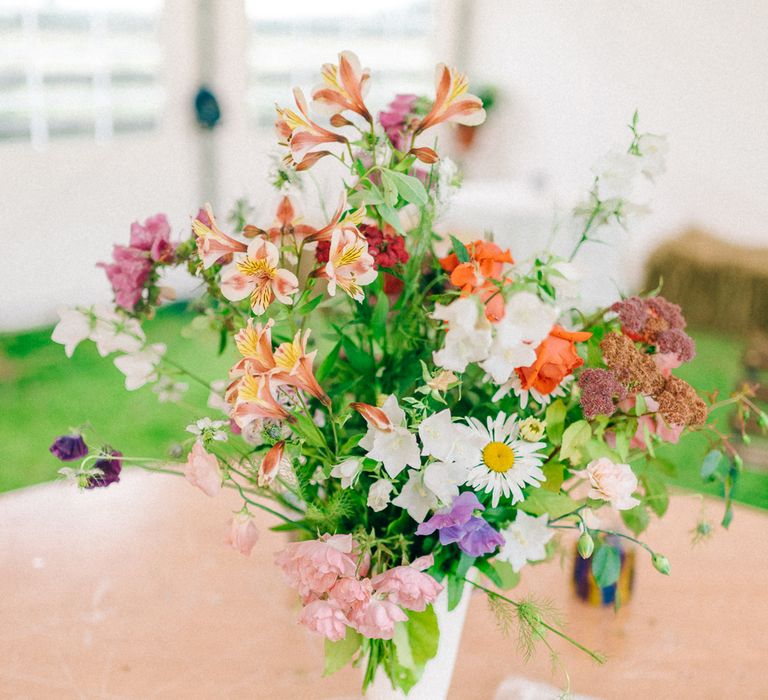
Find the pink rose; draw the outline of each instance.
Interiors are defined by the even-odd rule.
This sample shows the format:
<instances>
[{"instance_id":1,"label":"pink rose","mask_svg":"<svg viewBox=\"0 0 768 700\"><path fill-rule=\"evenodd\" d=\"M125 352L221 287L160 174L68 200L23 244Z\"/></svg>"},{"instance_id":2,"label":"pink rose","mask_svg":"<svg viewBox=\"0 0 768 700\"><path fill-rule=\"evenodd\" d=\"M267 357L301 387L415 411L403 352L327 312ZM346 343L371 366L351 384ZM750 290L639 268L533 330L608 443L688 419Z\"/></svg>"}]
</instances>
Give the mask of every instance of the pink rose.
<instances>
[{"instance_id":1,"label":"pink rose","mask_svg":"<svg viewBox=\"0 0 768 700\"><path fill-rule=\"evenodd\" d=\"M586 469L575 473L578 477L588 479L591 488L588 494L589 498L609 501L612 507L618 510L628 510L641 503L631 495L638 487L638 480L628 464L616 464L607 458L603 457L589 463Z\"/></svg>"},{"instance_id":2,"label":"pink rose","mask_svg":"<svg viewBox=\"0 0 768 700\"><path fill-rule=\"evenodd\" d=\"M289 585L297 590L304 601L328 592L340 577L355 577L355 563L349 555L352 551L353 543L351 535L339 535L331 536L326 534L318 540L305 541L288 544L285 549L276 555L275 562L282 570Z\"/></svg>"},{"instance_id":3,"label":"pink rose","mask_svg":"<svg viewBox=\"0 0 768 700\"><path fill-rule=\"evenodd\" d=\"M222 474L216 456L209 453L205 450L201 442L197 441L190 452L184 470L185 477L191 484L197 487L207 495L212 497L218 495L221 489Z\"/></svg>"},{"instance_id":4,"label":"pink rose","mask_svg":"<svg viewBox=\"0 0 768 700\"><path fill-rule=\"evenodd\" d=\"M365 578L361 579L349 577L344 577L338 579L328 593L329 600L335 601L343 609L349 613L358 611L369 602L372 594L372 587L370 579Z\"/></svg>"},{"instance_id":5,"label":"pink rose","mask_svg":"<svg viewBox=\"0 0 768 700\"><path fill-rule=\"evenodd\" d=\"M391 639L394 635L394 626L396 622L407 621L407 615L394 603L388 600L382 600L372 597L369 602L358 610L350 614L351 625L359 632L368 638Z\"/></svg>"},{"instance_id":6,"label":"pink rose","mask_svg":"<svg viewBox=\"0 0 768 700\"><path fill-rule=\"evenodd\" d=\"M230 545L245 556L249 556L258 540L258 531L252 517L246 513L239 513L232 517L230 524L230 529L225 542Z\"/></svg>"},{"instance_id":7,"label":"pink rose","mask_svg":"<svg viewBox=\"0 0 768 700\"><path fill-rule=\"evenodd\" d=\"M390 601L410 610L419 611L424 611L427 605L434 602L444 588L433 577L421 571L432 565L433 559L431 555L417 559L408 566L401 566L390 569L376 576L372 580L373 587L378 594L387 594Z\"/></svg>"},{"instance_id":8,"label":"pink rose","mask_svg":"<svg viewBox=\"0 0 768 700\"><path fill-rule=\"evenodd\" d=\"M304 607L299 617L299 622L312 631L324 636L332 641L339 641L345 637L348 624L347 618L339 604L332 600L315 600Z\"/></svg>"}]
</instances>

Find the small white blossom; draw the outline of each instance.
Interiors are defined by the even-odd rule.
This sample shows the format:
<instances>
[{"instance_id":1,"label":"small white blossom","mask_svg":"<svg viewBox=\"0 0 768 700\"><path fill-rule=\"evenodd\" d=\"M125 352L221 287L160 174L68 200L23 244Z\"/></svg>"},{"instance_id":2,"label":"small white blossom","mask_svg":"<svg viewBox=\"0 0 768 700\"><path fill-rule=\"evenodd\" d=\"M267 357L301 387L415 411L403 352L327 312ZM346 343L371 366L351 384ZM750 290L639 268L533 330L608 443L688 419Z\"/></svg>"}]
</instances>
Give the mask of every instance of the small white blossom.
<instances>
[{"instance_id":1,"label":"small white blossom","mask_svg":"<svg viewBox=\"0 0 768 700\"><path fill-rule=\"evenodd\" d=\"M492 339L491 325L480 311L477 301L473 297L458 298L449 305L436 304L431 318L448 322L448 329L445 335L443 348L433 353L433 358L436 365L445 369L457 372L464 372L469 363L482 361L487 358Z\"/></svg>"},{"instance_id":2,"label":"small white blossom","mask_svg":"<svg viewBox=\"0 0 768 700\"><path fill-rule=\"evenodd\" d=\"M228 438L227 433L222 428L228 425L227 421L216 420L215 421L208 417L204 417L191 424L186 427L186 431L200 438L204 441L216 441L225 442Z\"/></svg>"},{"instance_id":3,"label":"small white blossom","mask_svg":"<svg viewBox=\"0 0 768 700\"><path fill-rule=\"evenodd\" d=\"M529 442L536 442L542 439L545 436L546 422L533 416L531 416L519 422L520 436L521 438Z\"/></svg>"},{"instance_id":4,"label":"small white blossom","mask_svg":"<svg viewBox=\"0 0 768 700\"><path fill-rule=\"evenodd\" d=\"M497 559L509 562L515 572L519 572L528 561L543 561L546 557L546 544L554 537L555 531L548 527L548 513L537 517L531 516L519 510L514 522L501 533L504 538L505 543L497 555Z\"/></svg>"},{"instance_id":5,"label":"small white blossom","mask_svg":"<svg viewBox=\"0 0 768 700\"><path fill-rule=\"evenodd\" d=\"M405 413L398 405L395 395L390 395L384 403L381 408L392 424L392 428L384 430L369 424L368 431L359 444L366 451L369 458L383 463L385 469L390 477L394 478L407 466L420 468L421 463L418 445L416 438L405 426Z\"/></svg>"},{"instance_id":6,"label":"small white blossom","mask_svg":"<svg viewBox=\"0 0 768 700\"><path fill-rule=\"evenodd\" d=\"M114 361L115 366L125 375L125 385L127 390L131 391L139 388L145 384L156 381L158 377L156 369L161 360L166 348L165 344L159 343L150 345L139 351L116 357Z\"/></svg>"},{"instance_id":7,"label":"small white blossom","mask_svg":"<svg viewBox=\"0 0 768 700\"><path fill-rule=\"evenodd\" d=\"M361 471L361 463L359 459L355 458L350 458L334 466L331 470L330 475L335 478L341 479L341 485L343 489L350 488Z\"/></svg>"},{"instance_id":8,"label":"small white blossom","mask_svg":"<svg viewBox=\"0 0 768 700\"><path fill-rule=\"evenodd\" d=\"M103 305L96 305L92 310L95 320L90 338L95 342L99 353L103 357L115 352L133 353L139 351L146 341L144 333L138 320L127 316Z\"/></svg>"},{"instance_id":9,"label":"small white blossom","mask_svg":"<svg viewBox=\"0 0 768 700\"><path fill-rule=\"evenodd\" d=\"M642 159L642 173L652 181L666 171L666 159L669 149L669 145L666 137L662 135L646 134L641 134L638 139L637 146Z\"/></svg>"},{"instance_id":10,"label":"small white blossom","mask_svg":"<svg viewBox=\"0 0 768 700\"><path fill-rule=\"evenodd\" d=\"M424 485L423 478L423 472L411 469L408 472L408 481L403 487L400 493L392 502L395 505L406 510L412 518L418 522L423 522L428 512L438 505L438 500L436 495Z\"/></svg>"},{"instance_id":11,"label":"small white blossom","mask_svg":"<svg viewBox=\"0 0 768 700\"><path fill-rule=\"evenodd\" d=\"M153 387L153 391L158 395L158 400L162 403L175 403L181 400L184 394L190 387L187 383L174 381L171 377L164 376L160 378L157 384Z\"/></svg>"},{"instance_id":12,"label":"small white blossom","mask_svg":"<svg viewBox=\"0 0 768 700\"><path fill-rule=\"evenodd\" d=\"M393 484L388 479L380 479L373 483L369 489L367 501L367 506L376 512L384 510L390 502L390 496L393 489Z\"/></svg>"}]
</instances>

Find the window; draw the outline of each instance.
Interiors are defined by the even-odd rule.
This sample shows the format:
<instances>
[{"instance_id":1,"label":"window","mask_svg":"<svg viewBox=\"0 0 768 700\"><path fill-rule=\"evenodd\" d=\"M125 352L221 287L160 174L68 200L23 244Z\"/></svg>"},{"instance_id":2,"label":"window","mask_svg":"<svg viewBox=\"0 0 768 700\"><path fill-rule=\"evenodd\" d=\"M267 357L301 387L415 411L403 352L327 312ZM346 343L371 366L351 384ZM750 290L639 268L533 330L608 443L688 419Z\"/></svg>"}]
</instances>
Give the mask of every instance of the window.
<instances>
[{"instance_id":1,"label":"window","mask_svg":"<svg viewBox=\"0 0 768 700\"><path fill-rule=\"evenodd\" d=\"M245 0L250 33L248 53L249 85L248 91L249 111L261 127L271 126L275 119L274 103L288 104L291 100L290 87L298 85L306 90L318 84L321 64L335 61L340 50L349 49L357 53L362 63L372 70L371 89L366 99L373 112L383 108L396 93L429 93L433 88L435 58L433 2L429 0L362 0L352 3L341 0L298 0L288 3Z\"/></svg>"},{"instance_id":2,"label":"window","mask_svg":"<svg viewBox=\"0 0 768 700\"><path fill-rule=\"evenodd\" d=\"M156 31L163 0L0 0L0 33L4 37L0 50L0 141L31 141L36 147L44 147L50 140L73 135L87 135L99 141L109 140L116 133L154 129L159 117L163 97L159 79L161 53Z\"/></svg>"}]
</instances>

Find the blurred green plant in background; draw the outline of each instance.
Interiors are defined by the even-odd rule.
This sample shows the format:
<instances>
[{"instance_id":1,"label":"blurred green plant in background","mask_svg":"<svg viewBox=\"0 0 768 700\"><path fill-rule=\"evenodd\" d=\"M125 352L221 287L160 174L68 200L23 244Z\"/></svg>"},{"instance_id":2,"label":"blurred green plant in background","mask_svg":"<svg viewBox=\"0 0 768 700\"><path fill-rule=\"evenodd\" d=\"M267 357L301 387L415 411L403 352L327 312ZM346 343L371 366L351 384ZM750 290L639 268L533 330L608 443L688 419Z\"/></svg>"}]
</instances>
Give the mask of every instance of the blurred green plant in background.
<instances>
[{"instance_id":1,"label":"blurred green plant in background","mask_svg":"<svg viewBox=\"0 0 768 700\"><path fill-rule=\"evenodd\" d=\"M60 463L47 450L56 436L90 422L86 429L91 442L111 445L125 454L171 457L173 446L191 437L184 427L201 416L221 417L207 406L208 391L194 382L180 404L161 404L150 386L131 393L123 390L123 376L109 359L101 358L92 344L82 344L68 361L61 346L50 341L51 328L0 336L0 491L6 491L57 478ZM151 342L165 342L175 360L207 381L225 378L234 356L228 351L211 362L209 349L219 338L213 333L189 324L194 316L187 314L185 305L179 304L162 309L157 318L144 325ZM719 390L726 397L743 379L742 365L743 343L737 339L700 332L693 334L697 342L697 358L679 369L677 374L701 391ZM720 496L721 484L701 485L701 455L706 453L706 436L694 433L685 436L678 445L666 445L657 449L657 454L675 465L674 485ZM755 471L747 463L733 500L768 509L768 473ZM719 429L730 431L728 411L719 411Z\"/></svg>"}]
</instances>

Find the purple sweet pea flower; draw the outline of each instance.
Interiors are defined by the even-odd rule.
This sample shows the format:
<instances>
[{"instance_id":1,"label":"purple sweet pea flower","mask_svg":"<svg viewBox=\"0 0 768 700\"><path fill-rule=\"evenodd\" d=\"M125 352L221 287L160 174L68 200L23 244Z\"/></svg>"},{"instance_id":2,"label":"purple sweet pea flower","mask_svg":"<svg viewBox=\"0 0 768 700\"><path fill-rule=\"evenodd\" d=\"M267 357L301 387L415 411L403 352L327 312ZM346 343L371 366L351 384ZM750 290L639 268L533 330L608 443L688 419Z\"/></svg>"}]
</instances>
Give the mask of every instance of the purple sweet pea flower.
<instances>
[{"instance_id":1,"label":"purple sweet pea flower","mask_svg":"<svg viewBox=\"0 0 768 700\"><path fill-rule=\"evenodd\" d=\"M96 461L93 466L98 469L101 470L102 474L91 478L85 488L91 489L99 487L105 487L120 480L119 476L122 468L122 461L114 458L122 457L122 453L108 448L105 457ZM112 456L111 460L108 456Z\"/></svg>"},{"instance_id":2,"label":"purple sweet pea flower","mask_svg":"<svg viewBox=\"0 0 768 700\"><path fill-rule=\"evenodd\" d=\"M57 437L49 449L51 453L61 461L73 461L81 458L87 455L89 450L81 435L75 434L73 435L64 435Z\"/></svg>"},{"instance_id":3,"label":"purple sweet pea flower","mask_svg":"<svg viewBox=\"0 0 768 700\"><path fill-rule=\"evenodd\" d=\"M434 533L438 529L440 543L444 545L454 543L464 552L471 556L476 557L492 553L496 548L504 543L503 537L481 517L473 515L476 510L482 511L484 508L473 492L462 492L453 502L450 508L436 513L428 520L420 524L417 529L416 534L424 536Z\"/></svg>"}]
</instances>

